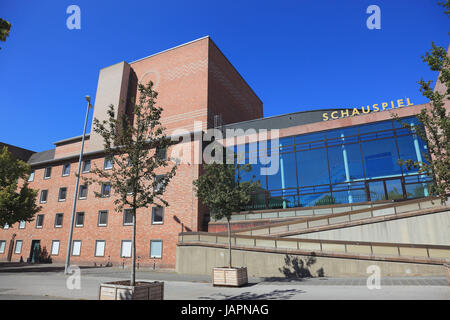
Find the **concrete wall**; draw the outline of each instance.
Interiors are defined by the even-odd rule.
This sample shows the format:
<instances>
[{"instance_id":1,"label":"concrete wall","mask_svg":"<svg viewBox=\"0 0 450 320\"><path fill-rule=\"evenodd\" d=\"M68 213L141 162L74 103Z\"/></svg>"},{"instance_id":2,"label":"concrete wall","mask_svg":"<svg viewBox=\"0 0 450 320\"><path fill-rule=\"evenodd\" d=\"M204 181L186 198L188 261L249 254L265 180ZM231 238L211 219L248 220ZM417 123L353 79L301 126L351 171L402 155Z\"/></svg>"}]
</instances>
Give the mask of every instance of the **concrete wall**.
<instances>
[{"instance_id":1,"label":"concrete wall","mask_svg":"<svg viewBox=\"0 0 450 320\"><path fill-rule=\"evenodd\" d=\"M337 229L297 235L289 238L318 239L337 240L360 241L385 242L420 244L450 245L450 211L436 213L375 223L361 225Z\"/></svg>"},{"instance_id":2,"label":"concrete wall","mask_svg":"<svg viewBox=\"0 0 450 320\"><path fill-rule=\"evenodd\" d=\"M326 277L355 276L368 277L366 271L368 266L373 265L379 266L381 270L381 276L407 276L430 275L444 275L444 266L407 263L387 262L364 260L321 257L314 257L298 255L288 255L281 253L274 253L245 250L232 250L233 267L244 266L248 268L248 277L292 277L311 276L316 277L320 274ZM228 257L228 250L224 248L219 248L200 246L177 246L177 255L176 272L183 274L211 274L214 267L221 267L227 265Z\"/></svg>"},{"instance_id":3,"label":"concrete wall","mask_svg":"<svg viewBox=\"0 0 450 320\"><path fill-rule=\"evenodd\" d=\"M107 120L108 118L107 112L111 104L114 105L116 114L115 113L116 118L124 113L125 109L127 95L128 83L130 72L130 66L125 62L121 62L105 68L100 71L94 109L93 117L92 119L96 118L100 121ZM89 152L103 149L103 138L92 130L90 137L90 142L87 148Z\"/></svg>"}]
</instances>

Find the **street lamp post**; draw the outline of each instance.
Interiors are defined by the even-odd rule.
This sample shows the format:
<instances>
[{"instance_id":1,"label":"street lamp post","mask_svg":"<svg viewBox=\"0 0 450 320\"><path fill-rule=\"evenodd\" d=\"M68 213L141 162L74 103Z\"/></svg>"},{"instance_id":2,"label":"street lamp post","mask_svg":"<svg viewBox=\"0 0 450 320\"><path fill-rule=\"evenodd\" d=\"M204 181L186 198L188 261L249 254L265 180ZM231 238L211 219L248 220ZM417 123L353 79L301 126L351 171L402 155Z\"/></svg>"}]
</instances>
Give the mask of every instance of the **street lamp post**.
<instances>
[{"instance_id":1,"label":"street lamp post","mask_svg":"<svg viewBox=\"0 0 450 320\"><path fill-rule=\"evenodd\" d=\"M83 133L80 153L79 158L77 174L76 183L73 202L71 219L70 226L66 257L65 266L65 274L69 274L68 269L70 265L70 258L72 243L73 227L77 201L79 185L80 176L84 145L87 124L89 113L89 111L92 107L89 96L86 96L85 98L88 104L87 105L86 116L85 120Z\"/></svg>"}]
</instances>

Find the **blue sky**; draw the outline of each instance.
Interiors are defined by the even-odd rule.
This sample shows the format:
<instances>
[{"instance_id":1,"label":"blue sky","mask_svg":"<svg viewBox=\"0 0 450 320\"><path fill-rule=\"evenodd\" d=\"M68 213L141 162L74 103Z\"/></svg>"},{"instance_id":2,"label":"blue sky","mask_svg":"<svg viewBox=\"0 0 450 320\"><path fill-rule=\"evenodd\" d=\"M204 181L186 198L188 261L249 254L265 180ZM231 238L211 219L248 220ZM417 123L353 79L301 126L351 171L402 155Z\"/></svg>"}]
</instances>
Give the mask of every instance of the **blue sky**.
<instances>
[{"instance_id":1,"label":"blue sky","mask_svg":"<svg viewBox=\"0 0 450 320\"><path fill-rule=\"evenodd\" d=\"M6 42L0 42L0 141L37 151L51 149L54 141L82 134L85 111L85 94L95 98L99 69L121 61L130 62L157 52L204 36L208 34L247 81L263 102L265 116L322 108L359 106L408 97L416 104L427 102L421 95L417 82L420 78L435 80L437 76L421 61L421 57L431 46L431 41L446 47L449 43L449 20L435 0L389 0L385 1L345 0L315 0L275 1L255 0L227 1L211 0L173 1L167 0L87 1L83 0L27 1L0 1L0 17L12 23L11 35ZM81 30L69 30L66 26L66 8L73 3L81 8ZM381 8L381 30L368 30L366 8L373 3Z\"/></svg>"}]
</instances>

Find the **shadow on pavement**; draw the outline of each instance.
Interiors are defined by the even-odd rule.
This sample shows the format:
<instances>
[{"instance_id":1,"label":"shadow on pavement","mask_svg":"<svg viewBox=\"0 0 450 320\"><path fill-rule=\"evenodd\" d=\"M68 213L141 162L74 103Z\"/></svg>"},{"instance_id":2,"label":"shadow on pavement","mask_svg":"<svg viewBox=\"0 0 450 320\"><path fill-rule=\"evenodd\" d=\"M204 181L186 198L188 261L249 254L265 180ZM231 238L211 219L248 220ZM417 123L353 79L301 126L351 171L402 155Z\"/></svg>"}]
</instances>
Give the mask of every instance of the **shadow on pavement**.
<instances>
[{"instance_id":1,"label":"shadow on pavement","mask_svg":"<svg viewBox=\"0 0 450 320\"><path fill-rule=\"evenodd\" d=\"M230 295L219 293L206 297L199 297L199 299L212 300L275 300L280 299L284 300L289 299L295 295L302 293L306 293L306 291L294 289L288 289L284 290L275 290L268 293L258 294L259 293L244 292L238 295Z\"/></svg>"},{"instance_id":2,"label":"shadow on pavement","mask_svg":"<svg viewBox=\"0 0 450 320\"><path fill-rule=\"evenodd\" d=\"M0 263L0 273L17 273L40 272L63 272L66 268L63 266L53 266L50 264L38 264L36 265L28 263ZM77 266L81 269L105 268L107 267L89 266Z\"/></svg>"}]
</instances>

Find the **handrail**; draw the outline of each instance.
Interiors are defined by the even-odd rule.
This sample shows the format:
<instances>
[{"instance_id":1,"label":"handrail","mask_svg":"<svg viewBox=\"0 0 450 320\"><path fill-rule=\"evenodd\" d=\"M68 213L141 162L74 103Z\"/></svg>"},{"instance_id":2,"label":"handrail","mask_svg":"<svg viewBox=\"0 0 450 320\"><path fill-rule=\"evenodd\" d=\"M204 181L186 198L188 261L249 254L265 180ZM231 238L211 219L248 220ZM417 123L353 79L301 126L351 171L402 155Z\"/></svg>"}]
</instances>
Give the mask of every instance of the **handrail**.
<instances>
[{"instance_id":1,"label":"handrail","mask_svg":"<svg viewBox=\"0 0 450 320\"><path fill-rule=\"evenodd\" d=\"M398 215L397 208L400 207L418 203L419 210L423 210L420 206L421 203L431 201L440 201L439 198L423 198L400 202L395 202L390 204L373 207L350 211L313 217L304 217L300 218L292 219L286 222L282 222L263 225L254 227L246 228L241 229L232 231L232 233L242 233L255 230L268 229L269 234L271 228L276 228L280 227L287 226L289 232L289 226L306 222L308 225L306 229L310 228L309 223L312 221L325 220L325 218L328 222L330 218L333 218L345 216L350 216L367 212L371 212L371 217L374 217L373 211L375 211L393 208L394 210L394 215ZM217 234L225 234L225 232L220 232ZM437 208L440 205L436 205Z\"/></svg>"},{"instance_id":2,"label":"handrail","mask_svg":"<svg viewBox=\"0 0 450 320\"><path fill-rule=\"evenodd\" d=\"M337 256L358 258L367 257L371 259L387 259L392 258L401 259L408 261L416 259L426 259L421 262L433 262L433 263L450 261L450 246L446 245L416 244L360 241L332 240L314 239L280 238L265 236L256 236L240 235L232 234L232 246L241 249L257 250L281 252L285 253L290 251L297 252L315 254L319 253L324 256ZM184 232L179 234L179 240L178 245L198 245L228 247L228 241L226 236L204 232Z\"/></svg>"}]
</instances>

